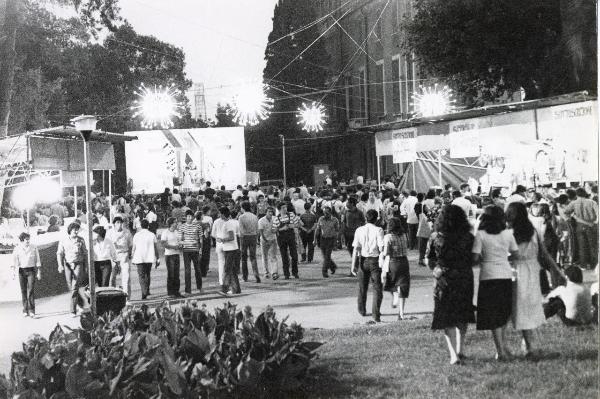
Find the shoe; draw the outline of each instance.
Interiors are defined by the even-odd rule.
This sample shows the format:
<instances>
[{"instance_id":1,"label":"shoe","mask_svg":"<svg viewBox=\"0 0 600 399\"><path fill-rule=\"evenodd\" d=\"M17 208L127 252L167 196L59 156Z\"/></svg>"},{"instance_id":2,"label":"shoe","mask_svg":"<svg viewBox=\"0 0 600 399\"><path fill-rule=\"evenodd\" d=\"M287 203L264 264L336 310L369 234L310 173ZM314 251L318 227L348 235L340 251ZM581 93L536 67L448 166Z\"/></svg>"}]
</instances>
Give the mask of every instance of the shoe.
<instances>
[{"instance_id":1,"label":"shoe","mask_svg":"<svg viewBox=\"0 0 600 399\"><path fill-rule=\"evenodd\" d=\"M455 360L450 362L450 364L455 366L460 365L464 364L463 363L461 359L459 358Z\"/></svg>"},{"instance_id":2,"label":"shoe","mask_svg":"<svg viewBox=\"0 0 600 399\"><path fill-rule=\"evenodd\" d=\"M458 356L459 360L462 360L460 361L465 360L469 358L465 355L461 353L460 353L456 356Z\"/></svg>"},{"instance_id":3,"label":"shoe","mask_svg":"<svg viewBox=\"0 0 600 399\"><path fill-rule=\"evenodd\" d=\"M261 280L259 276L256 276L256 283L261 283Z\"/></svg>"},{"instance_id":4,"label":"shoe","mask_svg":"<svg viewBox=\"0 0 600 399\"><path fill-rule=\"evenodd\" d=\"M403 321L404 319L402 316L398 315L398 319L396 320L400 321Z\"/></svg>"},{"instance_id":5,"label":"shoe","mask_svg":"<svg viewBox=\"0 0 600 399\"><path fill-rule=\"evenodd\" d=\"M227 297L228 295L228 293L223 291L217 291L217 294L222 296Z\"/></svg>"},{"instance_id":6,"label":"shoe","mask_svg":"<svg viewBox=\"0 0 600 399\"><path fill-rule=\"evenodd\" d=\"M382 322L381 321L380 317L377 317L373 319L374 321L374 322L378 323Z\"/></svg>"},{"instance_id":7,"label":"shoe","mask_svg":"<svg viewBox=\"0 0 600 399\"><path fill-rule=\"evenodd\" d=\"M299 279L299 275L297 274L295 274L293 275L295 279Z\"/></svg>"},{"instance_id":8,"label":"shoe","mask_svg":"<svg viewBox=\"0 0 600 399\"><path fill-rule=\"evenodd\" d=\"M355 275L354 274L350 272L347 276L348 277L355 277Z\"/></svg>"},{"instance_id":9,"label":"shoe","mask_svg":"<svg viewBox=\"0 0 600 399\"><path fill-rule=\"evenodd\" d=\"M289 280L290 278L289 274L288 276L287 274L284 278L285 280Z\"/></svg>"},{"instance_id":10,"label":"shoe","mask_svg":"<svg viewBox=\"0 0 600 399\"><path fill-rule=\"evenodd\" d=\"M325 278L329 278L329 275L327 274L322 274L322 277Z\"/></svg>"},{"instance_id":11,"label":"shoe","mask_svg":"<svg viewBox=\"0 0 600 399\"><path fill-rule=\"evenodd\" d=\"M277 274L276 272L272 274L272 278L273 280L277 280L279 277L278 272Z\"/></svg>"},{"instance_id":12,"label":"shoe","mask_svg":"<svg viewBox=\"0 0 600 399\"><path fill-rule=\"evenodd\" d=\"M36 317L36 316L35 312L31 312L29 315L30 317L35 319Z\"/></svg>"},{"instance_id":13,"label":"shoe","mask_svg":"<svg viewBox=\"0 0 600 399\"><path fill-rule=\"evenodd\" d=\"M172 296L175 298L179 298L177 299L182 298L184 297L181 293L177 293Z\"/></svg>"},{"instance_id":14,"label":"shoe","mask_svg":"<svg viewBox=\"0 0 600 399\"><path fill-rule=\"evenodd\" d=\"M360 309L358 313L362 316L365 317L366 315L366 311L360 311Z\"/></svg>"},{"instance_id":15,"label":"shoe","mask_svg":"<svg viewBox=\"0 0 600 399\"><path fill-rule=\"evenodd\" d=\"M233 291L231 290L229 290L229 292L228 290L226 294L229 295L233 295Z\"/></svg>"},{"instance_id":16,"label":"shoe","mask_svg":"<svg viewBox=\"0 0 600 399\"><path fill-rule=\"evenodd\" d=\"M148 297L146 296L142 296L141 299L144 300Z\"/></svg>"},{"instance_id":17,"label":"shoe","mask_svg":"<svg viewBox=\"0 0 600 399\"><path fill-rule=\"evenodd\" d=\"M336 265L332 265L334 266L330 269L331 271L331 273L332 275L336 273L335 272L337 268L337 267Z\"/></svg>"},{"instance_id":18,"label":"shoe","mask_svg":"<svg viewBox=\"0 0 600 399\"><path fill-rule=\"evenodd\" d=\"M22 315L23 313L23 317L29 317L29 313L27 312L23 312Z\"/></svg>"},{"instance_id":19,"label":"shoe","mask_svg":"<svg viewBox=\"0 0 600 399\"><path fill-rule=\"evenodd\" d=\"M248 281L248 278L247 277L243 277L243 281L246 282Z\"/></svg>"}]
</instances>

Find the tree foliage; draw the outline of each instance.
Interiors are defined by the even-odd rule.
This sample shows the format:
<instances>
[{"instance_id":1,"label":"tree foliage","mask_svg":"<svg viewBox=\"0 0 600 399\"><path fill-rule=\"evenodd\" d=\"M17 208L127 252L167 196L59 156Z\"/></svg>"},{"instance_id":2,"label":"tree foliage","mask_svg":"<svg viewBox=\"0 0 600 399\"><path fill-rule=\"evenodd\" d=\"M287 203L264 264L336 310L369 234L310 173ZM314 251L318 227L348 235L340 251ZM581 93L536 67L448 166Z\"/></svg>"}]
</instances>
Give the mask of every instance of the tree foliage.
<instances>
[{"instance_id":1,"label":"tree foliage","mask_svg":"<svg viewBox=\"0 0 600 399\"><path fill-rule=\"evenodd\" d=\"M279 135L289 138L302 137L304 133L298 124L295 111L307 100L293 95L306 92L313 88L324 88L326 74L320 65L328 65L328 56L321 38L317 40L306 52L301 53L320 36L318 25L291 35L289 34L314 21L317 17L311 1L280 0L274 8L273 27L268 39L270 43L265 50L266 65L263 72L263 78L268 87L268 96L274 100L273 112L269 118L255 128L249 129L247 135L249 169L261 172L263 178L281 178L281 151L275 148L280 141ZM306 155L301 150L288 154L289 175L294 179L298 179L309 170ZM319 97L315 97L310 100L319 100Z\"/></svg>"},{"instance_id":2,"label":"tree foliage","mask_svg":"<svg viewBox=\"0 0 600 399\"><path fill-rule=\"evenodd\" d=\"M404 21L405 40L404 47L415 54L421 66L429 75L442 77L461 93L465 94L467 103L475 101L491 101L505 94L524 88L528 99L532 99L580 90L595 90L596 83L595 14L595 2L582 0L532 0L524 2L519 0L417 0L415 4L416 12L412 20Z\"/></svg>"}]
</instances>

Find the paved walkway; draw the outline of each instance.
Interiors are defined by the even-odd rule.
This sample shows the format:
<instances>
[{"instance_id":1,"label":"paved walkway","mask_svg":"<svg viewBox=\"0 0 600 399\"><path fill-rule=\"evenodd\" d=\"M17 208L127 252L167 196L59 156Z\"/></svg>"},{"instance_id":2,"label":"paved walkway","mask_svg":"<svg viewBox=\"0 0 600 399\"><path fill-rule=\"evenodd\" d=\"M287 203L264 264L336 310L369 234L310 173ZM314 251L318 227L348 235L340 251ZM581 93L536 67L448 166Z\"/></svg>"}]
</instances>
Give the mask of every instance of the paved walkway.
<instances>
[{"instance_id":1,"label":"paved walkway","mask_svg":"<svg viewBox=\"0 0 600 399\"><path fill-rule=\"evenodd\" d=\"M282 275L277 281L263 279L263 283L255 283L252 276L247 283L241 282L242 293L226 299L218 294L216 256L212 250L209 276L204 279L202 292L193 291L190 298L206 305L211 309L228 301L243 307L249 304L256 315L268 305L272 306L280 319L289 316L289 321L296 321L306 328L342 328L362 324L370 320L370 317L362 317L357 313L356 306L357 283L355 277L349 277L350 257L346 250L334 251L333 258L339 267L336 274L326 279L321 276L320 253L317 248L313 264L299 264L299 279L284 280ZM74 327L78 326L78 318L73 318L68 311L69 299L67 294L37 300L36 305L38 314L36 319L22 317L20 303L8 303L0 304L0 324L3 328L0 351L0 373L8 373L10 366L10 354L21 348L21 343L34 333L47 337L52 329L57 323ZM431 273L428 268L417 266L417 252L412 250L409 256L411 275L411 285L410 296L406 304L405 312L408 317L420 318L432 312L433 308ZM166 270L164 259L159 268L152 270L151 295L144 303L157 304L166 300ZM382 322L393 322L397 321L397 310L391 308L391 295L386 292L382 306ZM142 304L137 274L132 272L132 304ZM586 281L593 281L593 273L586 272ZM367 303L367 313L371 308L371 291ZM180 304L182 300L171 300L172 305ZM259 270L261 270L261 259L259 255ZM181 282L183 291L183 272Z\"/></svg>"}]
</instances>

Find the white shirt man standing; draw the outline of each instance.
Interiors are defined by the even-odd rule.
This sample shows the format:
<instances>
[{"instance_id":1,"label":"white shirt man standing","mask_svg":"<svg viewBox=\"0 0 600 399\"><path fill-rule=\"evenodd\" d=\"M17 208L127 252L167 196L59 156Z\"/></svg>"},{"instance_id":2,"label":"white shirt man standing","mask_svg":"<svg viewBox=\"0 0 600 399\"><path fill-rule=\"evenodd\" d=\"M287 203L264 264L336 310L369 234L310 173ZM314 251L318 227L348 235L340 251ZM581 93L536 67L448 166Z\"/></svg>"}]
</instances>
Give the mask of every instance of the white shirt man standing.
<instances>
[{"instance_id":1,"label":"white shirt man standing","mask_svg":"<svg viewBox=\"0 0 600 399\"><path fill-rule=\"evenodd\" d=\"M141 230L134 235L132 243L132 263L136 265L138 273L142 294L142 300L145 300L150 294L149 290L150 286L150 277L152 265L155 264L156 269L160 263L156 236L148 230L149 226L149 222L144 218L141 222Z\"/></svg>"}]
</instances>

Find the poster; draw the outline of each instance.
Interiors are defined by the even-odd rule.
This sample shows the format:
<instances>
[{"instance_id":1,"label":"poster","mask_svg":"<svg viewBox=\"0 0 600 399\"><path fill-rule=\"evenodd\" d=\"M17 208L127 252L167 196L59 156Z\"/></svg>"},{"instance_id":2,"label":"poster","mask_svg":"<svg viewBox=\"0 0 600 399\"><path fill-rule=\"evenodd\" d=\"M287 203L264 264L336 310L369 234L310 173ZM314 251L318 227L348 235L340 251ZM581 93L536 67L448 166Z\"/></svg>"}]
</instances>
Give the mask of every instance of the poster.
<instances>
[{"instance_id":1,"label":"poster","mask_svg":"<svg viewBox=\"0 0 600 399\"><path fill-rule=\"evenodd\" d=\"M129 132L124 134L137 136L138 140L125 143L127 177L132 180L132 193L161 193L166 187L186 192L200 190L206 181L210 181L213 188L223 185L228 189L233 189L239 184L246 184L246 165L244 131L242 127L218 128L180 129Z\"/></svg>"},{"instance_id":2,"label":"poster","mask_svg":"<svg viewBox=\"0 0 600 399\"><path fill-rule=\"evenodd\" d=\"M393 163L401 163L414 162L416 159L417 131L416 127L408 129L403 129L392 131L392 136Z\"/></svg>"},{"instance_id":3,"label":"poster","mask_svg":"<svg viewBox=\"0 0 600 399\"><path fill-rule=\"evenodd\" d=\"M478 119L469 119L467 120L450 121L449 126L449 133L450 155L451 158L457 158L478 157L480 154L480 143Z\"/></svg>"}]
</instances>

